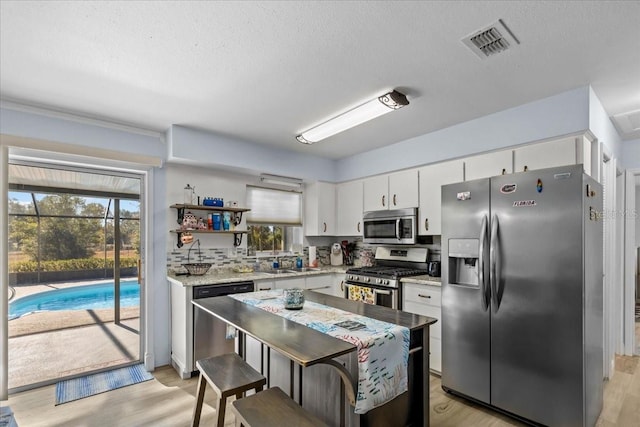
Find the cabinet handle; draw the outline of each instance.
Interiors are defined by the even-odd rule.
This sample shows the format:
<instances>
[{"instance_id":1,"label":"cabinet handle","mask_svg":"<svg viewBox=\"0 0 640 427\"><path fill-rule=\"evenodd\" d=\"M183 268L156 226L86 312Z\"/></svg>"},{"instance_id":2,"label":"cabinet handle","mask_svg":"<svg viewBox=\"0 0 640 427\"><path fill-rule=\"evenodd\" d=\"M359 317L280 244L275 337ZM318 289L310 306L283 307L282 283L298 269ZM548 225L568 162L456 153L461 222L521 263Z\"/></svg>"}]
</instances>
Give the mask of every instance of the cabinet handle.
<instances>
[{"instance_id":1,"label":"cabinet handle","mask_svg":"<svg viewBox=\"0 0 640 427\"><path fill-rule=\"evenodd\" d=\"M396 198L396 194L394 194L393 197L393 205L395 206L397 205Z\"/></svg>"},{"instance_id":2,"label":"cabinet handle","mask_svg":"<svg viewBox=\"0 0 640 427\"><path fill-rule=\"evenodd\" d=\"M358 222L357 225L357 232L360 232L360 222Z\"/></svg>"},{"instance_id":3,"label":"cabinet handle","mask_svg":"<svg viewBox=\"0 0 640 427\"><path fill-rule=\"evenodd\" d=\"M425 230L427 230L428 232L429 228L429 225L428 218L425 218L424 227L425 225Z\"/></svg>"},{"instance_id":4,"label":"cabinet handle","mask_svg":"<svg viewBox=\"0 0 640 427\"><path fill-rule=\"evenodd\" d=\"M431 299L431 296L429 295L418 294L419 297L424 298Z\"/></svg>"},{"instance_id":5,"label":"cabinet handle","mask_svg":"<svg viewBox=\"0 0 640 427\"><path fill-rule=\"evenodd\" d=\"M260 288L257 290L261 291L270 290L272 289L269 287L265 287L267 288Z\"/></svg>"},{"instance_id":6,"label":"cabinet handle","mask_svg":"<svg viewBox=\"0 0 640 427\"><path fill-rule=\"evenodd\" d=\"M326 232L327 230L327 226L326 222L323 222L323 232Z\"/></svg>"},{"instance_id":7,"label":"cabinet handle","mask_svg":"<svg viewBox=\"0 0 640 427\"><path fill-rule=\"evenodd\" d=\"M307 290L315 291L316 290L324 289L328 289L331 287L329 286L320 286L322 287L311 288L307 288Z\"/></svg>"},{"instance_id":8,"label":"cabinet handle","mask_svg":"<svg viewBox=\"0 0 640 427\"><path fill-rule=\"evenodd\" d=\"M387 196L383 195L382 198L382 206L385 207L385 197Z\"/></svg>"},{"instance_id":9,"label":"cabinet handle","mask_svg":"<svg viewBox=\"0 0 640 427\"><path fill-rule=\"evenodd\" d=\"M345 280L341 281L340 286L341 291L344 291L344 281Z\"/></svg>"},{"instance_id":10,"label":"cabinet handle","mask_svg":"<svg viewBox=\"0 0 640 427\"><path fill-rule=\"evenodd\" d=\"M501 175L505 175L506 173L506 169L504 168L503 167Z\"/></svg>"},{"instance_id":11,"label":"cabinet handle","mask_svg":"<svg viewBox=\"0 0 640 427\"><path fill-rule=\"evenodd\" d=\"M525 172L528 171L528 166L526 165L525 164L524 169Z\"/></svg>"}]
</instances>

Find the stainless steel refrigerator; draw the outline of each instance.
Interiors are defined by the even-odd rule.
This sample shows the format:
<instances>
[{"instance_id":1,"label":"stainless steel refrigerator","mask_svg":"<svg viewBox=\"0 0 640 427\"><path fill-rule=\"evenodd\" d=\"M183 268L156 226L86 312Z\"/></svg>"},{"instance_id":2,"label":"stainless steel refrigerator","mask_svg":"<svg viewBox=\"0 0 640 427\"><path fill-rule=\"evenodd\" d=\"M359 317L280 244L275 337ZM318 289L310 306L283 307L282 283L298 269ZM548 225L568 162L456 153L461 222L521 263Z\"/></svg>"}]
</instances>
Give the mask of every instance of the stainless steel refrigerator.
<instances>
[{"instance_id":1,"label":"stainless steel refrigerator","mask_svg":"<svg viewBox=\"0 0 640 427\"><path fill-rule=\"evenodd\" d=\"M442 386L446 390L524 419L547 426L594 426L602 408L603 388L603 331L602 256L603 244L602 187L583 172L581 164L500 176L442 186Z\"/></svg>"}]
</instances>

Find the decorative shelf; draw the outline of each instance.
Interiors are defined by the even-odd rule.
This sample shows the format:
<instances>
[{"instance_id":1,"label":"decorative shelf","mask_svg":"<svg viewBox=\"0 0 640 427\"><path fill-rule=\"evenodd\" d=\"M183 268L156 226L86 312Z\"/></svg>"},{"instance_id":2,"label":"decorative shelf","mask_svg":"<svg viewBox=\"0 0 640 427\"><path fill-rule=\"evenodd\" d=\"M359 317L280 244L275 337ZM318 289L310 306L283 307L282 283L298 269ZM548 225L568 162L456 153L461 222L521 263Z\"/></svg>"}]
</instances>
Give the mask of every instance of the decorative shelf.
<instances>
[{"instance_id":1,"label":"decorative shelf","mask_svg":"<svg viewBox=\"0 0 640 427\"><path fill-rule=\"evenodd\" d=\"M183 222L185 211L193 210L196 211L219 212L231 212L231 221L234 226L238 226L242 220L242 214L251 210L246 208L215 206L194 205L186 204L174 204L169 207L177 209L177 222L180 226ZM183 246L181 239L182 234L186 232L192 233L211 234L234 234L234 246L238 246L241 244L243 235L247 233L247 231L234 230L221 230L199 229L187 230L177 229L175 230L170 230L171 233L177 233L177 247L179 248Z\"/></svg>"}]
</instances>

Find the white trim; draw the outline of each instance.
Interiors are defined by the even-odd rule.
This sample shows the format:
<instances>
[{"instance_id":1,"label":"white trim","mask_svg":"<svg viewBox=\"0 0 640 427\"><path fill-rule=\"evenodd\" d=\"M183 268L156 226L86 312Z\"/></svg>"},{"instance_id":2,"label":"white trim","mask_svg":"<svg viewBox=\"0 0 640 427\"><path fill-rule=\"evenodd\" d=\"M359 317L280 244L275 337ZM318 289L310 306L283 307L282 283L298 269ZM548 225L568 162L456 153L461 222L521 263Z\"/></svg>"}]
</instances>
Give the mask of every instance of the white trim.
<instances>
[{"instance_id":1,"label":"white trim","mask_svg":"<svg viewBox=\"0 0 640 427\"><path fill-rule=\"evenodd\" d=\"M153 211L154 201L154 170L150 168L145 175L144 180L144 185L142 189L141 200L144 200L143 206L144 212L141 212L141 219L143 219L143 224L141 240L141 251L143 271L142 276L142 280L144 284L144 316L144 335L141 339L141 346L144 342L144 347L142 348L143 360L146 370L152 372L155 368L155 358L154 354L155 336L154 322L155 310L155 289L152 289L153 284L159 283L155 280L154 267L153 245L154 227L153 215L149 214Z\"/></svg>"},{"instance_id":2,"label":"white trim","mask_svg":"<svg viewBox=\"0 0 640 427\"><path fill-rule=\"evenodd\" d=\"M47 117L71 121L78 123L101 127L110 129L123 131L140 135L155 137L160 138L164 138L164 132L156 130L142 128L131 124L121 123L98 117L93 117L75 112L70 112L55 108L39 106L29 104L4 98L0 102L0 108L21 112L36 114Z\"/></svg>"},{"instance_id":3,"label":"white trim","mask_svg":"<svg viewBox=\"0 0 640 427\"><path fill-rule=\"evenodd\" d=\"M0 296L0 401L8 400L8 291L9 278L8 269L8 205L6 201L8 198L8 148L4 146L0 146L0 187L3 200L0 211L0 255Z\"/></svg>"},{"instance_id":4,"label":"white trim","mask_svg":"<svg viewBox=\"0 0 640 427\"><path fill-rule=\"evenodd\" d=\"M624 243L625 247L624 256L624 282L623 286L624 294L624 354L631 355L634 353L635 341L635 323L634 319L635 303L635 277L636 255L635 232L635 215L632 213L638 214L635 210L635 174L640 174L640 170L627 170L625 174L625 222Z\"/></svg>"},{"instance_id":5,"label":"white trim","mask_svg":"<svg viewBox=\"0 0 640 427\"><path fill-rule=\"evenodd\" d=\"M613 375L612 363L615 359L615 353L619 352L620 342L621 321L619 313L621 308L612 277L611 263L612 231L616 228L611 226L612 220L611 216L605 214L603 228L603 276L602 281L603 291L603 346L604 376L610 379ZM611 182L611 170L615 171L611 156L606 146L599 140L598 145L599 182L603 185L603 209L604 213L611 212L610 207L615 199L614 183Z\"/></svg>"},{"instance_id":6,"label":"white trim","mask_svg":"<svg viewBox=\"0 0 640 427\"><path fill-rule=\"evenodd\" d=\"M12 155L34 158L40 158L60 163L65 162L69 162L69 157L73 156L71 161L77 163L84 163L91 162L94 166L98 158L102 161L115 161L134 169L140 169L140 165L151 167L160 167L164 164L161 158L130 153L121 151L109 150L92 147L13 136L13 135L0 134L0 145L12 147Z\"/></svg>"}]
</instances>

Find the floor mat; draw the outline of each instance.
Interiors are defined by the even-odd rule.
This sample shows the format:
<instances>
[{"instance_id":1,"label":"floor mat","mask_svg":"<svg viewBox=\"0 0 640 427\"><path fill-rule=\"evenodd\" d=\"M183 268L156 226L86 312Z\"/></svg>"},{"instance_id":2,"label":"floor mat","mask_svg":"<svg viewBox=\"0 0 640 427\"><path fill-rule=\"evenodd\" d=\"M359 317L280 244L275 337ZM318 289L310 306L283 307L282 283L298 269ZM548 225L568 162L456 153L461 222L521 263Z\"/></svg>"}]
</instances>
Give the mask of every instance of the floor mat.
<instances>
[{"instance_id":1,"label":"floor mat","mask_svg":"<svg viewBox=\"0 0 640 427\"><path fill-rule=\"evenodd\" d=\"M153 379L153 376L145 370L143 364L139 364L130 366L59 382L56 385L56 405L58 405L116 389L130 385L146 381Z\"/></svg>"}]
</instances>

